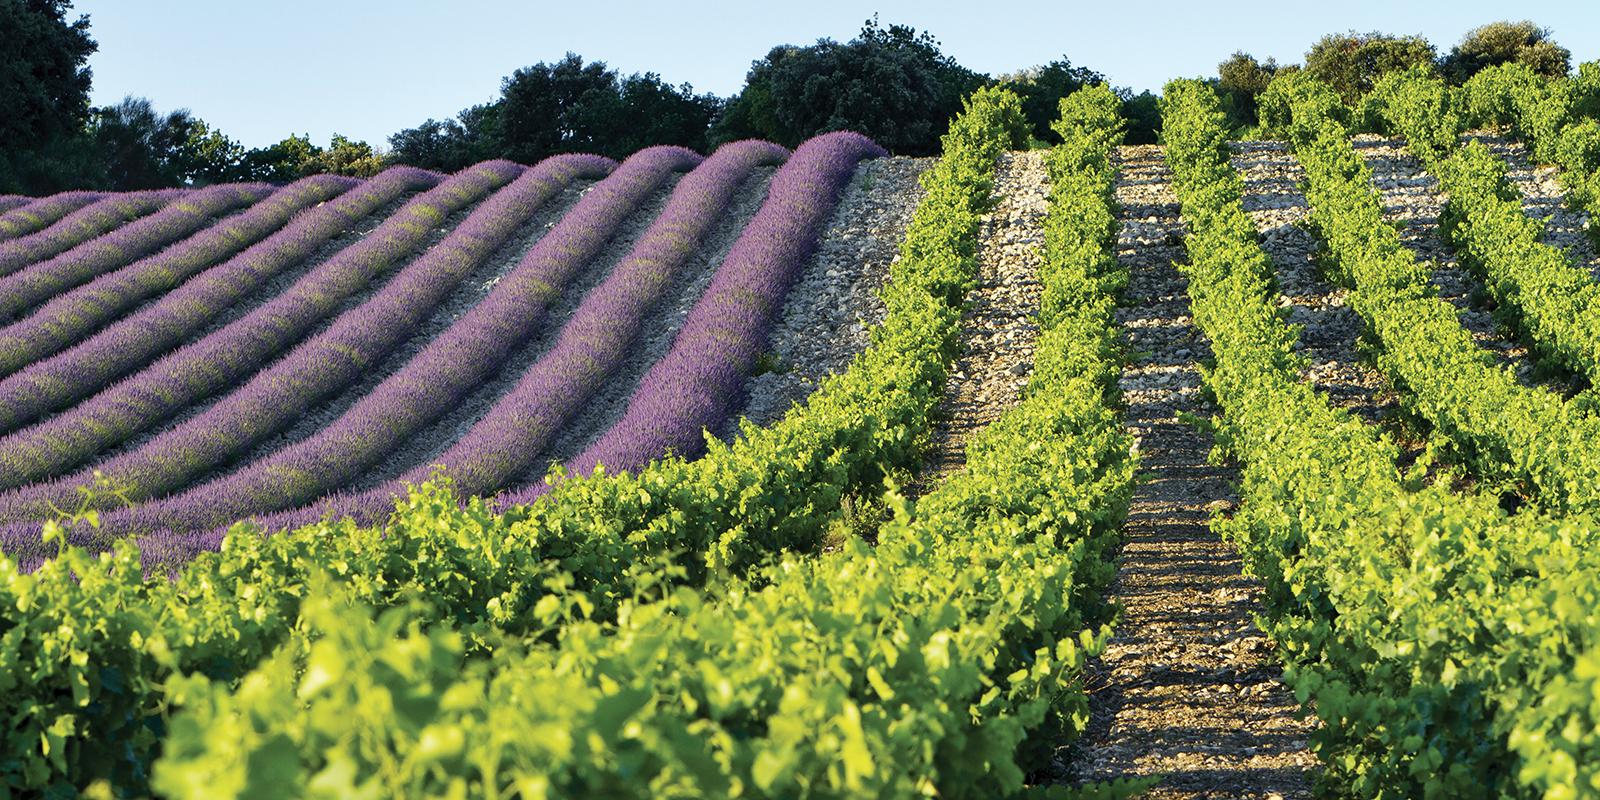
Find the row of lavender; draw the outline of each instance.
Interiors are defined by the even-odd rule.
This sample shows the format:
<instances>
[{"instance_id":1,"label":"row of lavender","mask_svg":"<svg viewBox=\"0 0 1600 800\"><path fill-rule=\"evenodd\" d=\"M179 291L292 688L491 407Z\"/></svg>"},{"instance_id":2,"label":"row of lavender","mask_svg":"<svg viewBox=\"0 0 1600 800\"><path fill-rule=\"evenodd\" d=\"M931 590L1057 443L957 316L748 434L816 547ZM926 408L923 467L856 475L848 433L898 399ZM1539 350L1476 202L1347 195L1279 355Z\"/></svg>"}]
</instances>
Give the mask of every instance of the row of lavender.
<instances>
[{"instance_id":1,"label":"row of lavender","mask_svg":"<svg viewBox=\"0 0 1600 800\"><path fill-rule=\"evenodd\" d=\"M394 170L362 184L305 181L273 192L260 186L197 191L254 205L233 220L266 216L270 206L284 221L256 220L254 236L218 235L219 226L64 292L0 332L0 360L12 342L44 355L0 372L0 461L0 513L4 551L37 562L40 520L76 500L79 488L102 473L134 507L105 513L100 531L76 531L75 538L97 546L127 534L156 532L151 549L178 556L215 545L221 528L237 518L261 514L272 528L308 523L330 511L374 519L433 468L430 463L359 495L334 495L493 376L514 347L540 329L550 302L673 172L695 168L674 190L666 209L627 256L585 300L553 346L477 424L436 460L474 494L513 489L507 501L532 501L546 488L510 486L623 361L649 309L757 168L784 162L788 151L766 143L742 141L705 159L679 148L650 148L620 166L594 157L562 156L529 169L492 161L447 179L411 170ZM636 467L666 452L693 453L702 445L702 429L724 419L785 292L860 159L882 153L861 136L833 134L806 143L774 177L766 202L725 259L668 356L640 384L622 421L569 465L586 474L599 462L615 470ZM609 174L467 314L333 422L293 445L241 466L237 460L296 421L305 408L349 388L373 365L397 349L474 267L496 251L566 184ZM227 308L383 203L434 183L361 241L337 253L247 316L195 338ZM398 267L449 214L477 205L470 215L423 254ZM132 223L109 233L135 242L157 237L171 224ZM393 271L366 302L345 310L350 298ZM165 430L168 420L190 409L200 412ZM236 243L230 254L216 252L222 240Z\"/></svg>"}]
</instances>

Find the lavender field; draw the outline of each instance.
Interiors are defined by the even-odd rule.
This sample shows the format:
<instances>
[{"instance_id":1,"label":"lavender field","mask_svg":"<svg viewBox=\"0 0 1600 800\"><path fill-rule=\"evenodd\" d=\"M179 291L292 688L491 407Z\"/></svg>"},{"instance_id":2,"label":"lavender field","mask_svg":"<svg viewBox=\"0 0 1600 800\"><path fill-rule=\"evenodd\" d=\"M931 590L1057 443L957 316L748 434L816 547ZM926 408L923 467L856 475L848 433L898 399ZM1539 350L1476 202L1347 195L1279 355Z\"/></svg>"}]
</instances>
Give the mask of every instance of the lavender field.
<instances>
[{"instance_id":1,"label":"lavender field","mask_svg":"<svg viewBox=\"0 0 1600 800\"><path fill-rule=\"evenodd\" d=\"M467 494L530 503L550 489L544 473L556 464L578 473L635 469L670 452L693 458L704 446L703 429L717 430L740 409L745 385L791 286L816 249L824 227L861 163L887 154L864 136L824 133L791 151L756 139L725 145L707 157L679 147L650 147L620 162L598 156L558 155L531 166L491 160L449 175L396 166L366 180L319 175L286 185L222 184L198 190L8 197L0 219L0 524L0 546L26 567L53 553L40 532L66 510L97 512L96 524L72 527L70 537L95 551L132 536L153 552L188 556L217 546L231 524L246 519L278 531L334 516L379 521L411 487L442 470ZM638 342L664 334L671 344L636 375ZM598 403L626 409L599 426L584 411ZM689 308L663 318L666 299Z\"/></svg>"}]
</instances>

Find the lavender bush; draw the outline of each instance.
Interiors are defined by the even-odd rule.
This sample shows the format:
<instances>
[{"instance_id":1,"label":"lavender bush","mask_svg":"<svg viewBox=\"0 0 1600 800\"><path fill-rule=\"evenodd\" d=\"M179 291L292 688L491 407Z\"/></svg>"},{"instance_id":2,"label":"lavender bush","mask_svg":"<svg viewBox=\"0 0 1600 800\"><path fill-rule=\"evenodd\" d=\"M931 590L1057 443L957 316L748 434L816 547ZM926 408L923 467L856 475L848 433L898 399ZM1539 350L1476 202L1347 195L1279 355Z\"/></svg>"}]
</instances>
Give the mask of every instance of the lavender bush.
<instances>
[{"instance_id":1,"label":"lavender bush","mask_svg":"<svg viewBox=\"0 0 1600 800\"><path fill-rule=\"evenodd\" d=\"M33 198L22 195L0 195L0 213L6 212L31 202Z\"/></svg>"},{"instance_id":2,"label":"lavender bush","mask_svg":"<svg viewBox=\"0 0 1600 800\"><path fill-rule=\"evenodd\" d=\"M80 342L111 319L226 259L252 243L277 232L267 243L281 243L295 231L281 229L296 213L349 190L357 181L336 176L314 176L279 190L261 203L165 250L82 284L83 280L136 254L154 253L160 246L203 225L212 215L204 212L230 195L226 188L212 200L180 203L187 208L174 208L111 234L85 248L5 278L13 302L30 304L55 295L52 300L12 325L0 329L0 374L9 374ZM287 265L295 249L274 245L257 245L239 259L275 254L274 264ZM152 334L143 347L159 353L171 344L142 322L138 330ZM9 430L31 416L0 416L0 430ZM131 349L117 355L124 362L130 361ZM69 285L77 288L58 295Z\"/></svg>"},{"instance_id":3,"label":"lavender bush","mask_svg":"<svg viewBox=\"0 0 1600 800\"><path fill-rule=\"evenodd\" d=\"M451 213L475 201L514 178L523 168L504 161L485 163L459 173L411 201L377 229L297 281L290 289L242 318L173 353L68 412L0 439L0 483L8 487L58 473L133 435L157 425L188 404L207 397L246 378L340 308L343 302L412 253ZM43 374L31 368L11 377L30 379L45 387L66 386L65 394L76 394L107 379L105 364L90 357L63 370L58 365L63 359L51 359L40 366L56 368ZM147 345L146 330L124 330L120 339L90 341L116 355ZM0 382L0 397L8 397L12 378ZM0 400L0 413L11 411Z\"/></svg>"},{"instance_id":4,"label":"lavender bush","mask_svg":"<svg viewBox=\"0 0 1600 800\"><path fill-rule=\"evenodd\" d=\"M312 438L278 452L231 475L168 499L105 517L102 532L116 537L131 529L195 530L224 525L245 514L280 509L309 502L359 474L418 428L449 410L476 382L470 375L486 376L498 361L472 363L480 354L451 345L481 343L497 337L492 322L481 330L462 329L467 335L454 337L412 361L412 368L392 378L328 428ZM702 159L691 151L673 146L643 150L582 201L522 262L538 272L530 282L544 285L552 296L582 265L595 257L628 217L673 173L693 166ZM518 339L502 339L497 347L507 353Z\"/></svg>"},{"instance_id":5,"label":"lavender bush","mask_svg":"<svg viewBox=\"0 0 1600 800\"><path fill-rule=\"evenodd\" d=\"M628 254L582 302L556 342L468 433L439 458L464 494L493 491L527 467L578 408L582 406L626 354L649 311L728 206L740 184L759 166L781 163L788 155L784 147L750 140L724 146L680 182L662 212ZM458 402L509 354L512 344L530 331L533 320L511 317L518 326L496 336L517 301L511 297L485 300L482 319L463 319L461 343L443 343L414 360L403 380L397 375L329 430L325 445L290 448L280 459L298 473L337 476L341 484L372 465L407 436ZM312 506L263 519L265 526L283 528L309 523L328 513L369 520L386 512L408 484L425 480L433 465L424 465L397 479L363 493L332 496ZM523 263L529 270L522 280L557 285L556 273L568 276L576 265L562 256L572 250L552 234L550 253ZM616 202L607 200L572 216L621 217ZM657 148L656 158L688 164L691 157L676 149ZM573 235L591 236L592 221L572 219ZM235 485L234 495L249 496L250 490Z\"/></svg>"},{"instance_id":6,"label":"lavender bush","mask_svg":"<svg viewBox=\"0 0 1600 800\"><path fill-rule=\"evenodd\" d=\"M30 198L28 203L0 215L0 241L30 234L43 229L75 211L106 196L101 192L71 191L36 199Z\"/></svg>"},{"instance_id":7,"label":"lavender bush","mask_svg":"<svg viewBox=\"0 0 1600 800\"><path fill-rule=\"evenodd\" d=\"M186 190L163 190L122 193L108 196L70 214L48 228L29 235L0 242L0 276L6 276L22 268L93 240L126 223L155 212L187 194ZM8 293L0 289L0 300L8 300ZM255 187L261 191L267 187Z\"/></svg>"},{"instance_id":8,"label":"lavender bush","mask_svg":"<svg viewBox=\"0 0 1600 800\"><path fill-rule=\"evenodd\" d=\"M669 452L685 456L697 455L704 447L704 429L722 423L742 391L744 381L766 341L768 330L786 292L817 245L818 236L860 160L887 154L868 138L848 131L820 135L802 144L773 180L766 203L738 239L686 321L670 352L645 375L620 421L566 466L568 474L587 475L602 463L609 472L632 470ZM542 482L509 494L505 503L527 503L548 491L548 484Z\"/></svg>"},{"instance_id":9,"label":"lavender bush","mask_svg":"<svg viewBox=\"0 0 1600 800\"><path fill-rule=\"evenodd\" d=\"M0 279L0 319L9 319L36 308L39 303L64 291L151 254L199 229L216 218L242 206L258 202L273 191L267 184L231 184L209 187L171 204L158 212L47 259L32 264ZM44 232L4 244L18 244L58 230L59 224ZM95 210L107 201L100 201L83 210Z\"/></svg>"},{"instance_id":10,"label":"lavender bush","mask_svg":"<svg viewBox=\"0 0 1600 800\"><path fill-rule=\"evenodd\" d=\"M540 208L575 179L605 176L615 163L596 156L565 155L554 157L527 171L475 210L453 233L403 270L370 300L340 317L330 328L307 342L202 413L131 452L97 465L97 470L136 500L160 497L223 465L288 425L308 407L338 393L403 342L471 270L496 251ZM32 517L69 497L94 475L87 472L23 489L0 498L0 519ZM427 392L428 384L403 382L400 391ZM668 165L657 169L656 183L670 170ZM377 427L386 424L380 411ZM463 354L445 353L450 360ZM642 188L634 203L648 191Z\"/></svg>"}]
</instances>

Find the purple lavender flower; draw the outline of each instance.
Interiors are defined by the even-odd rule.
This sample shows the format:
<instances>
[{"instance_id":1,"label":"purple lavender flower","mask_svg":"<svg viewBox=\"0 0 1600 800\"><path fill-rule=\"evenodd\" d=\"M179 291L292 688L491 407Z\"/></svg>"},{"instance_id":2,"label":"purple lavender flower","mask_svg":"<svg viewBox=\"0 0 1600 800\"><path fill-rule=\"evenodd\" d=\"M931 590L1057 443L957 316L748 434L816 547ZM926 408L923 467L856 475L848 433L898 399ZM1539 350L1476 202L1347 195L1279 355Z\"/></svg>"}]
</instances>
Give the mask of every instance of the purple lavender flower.
<instances>
[{"instance_id":1,"label":"purple lavender flower","mask_svg":"<svg viewBox=\"0 0 1600 800\"><path fill-rule=\"evenodd\" d=\"M22 195L0 195L0 214L19 207L33 201L33 198Z\"/></svg>"},{"instance_id":2,"label":"purple lavender flower","mask_svg":"<svg viewBox=\"0 0 1600 800\"><path fill-rule=\"evenodd\" d=\"M2 279L11 301L31 304L54 295L44 306L0 331L0 374L10 374L71 346L79 346L95 330L137 304L234 255L242 247L276 232L267 242L279 243L298 228L299 221L280 231L293 215L358 185L354 178L316 176L287 185L246 211L142 260L79 284L134 254L152 253L177 235L187 235L210 218L205 206L217 206L231 195L226 185L212 199L186 203L126 227L61 257ZM172 343L146 322L138 324L145 352L161 352ZM13 414L0 414L0 431L31 420L38 411L20 411L33 406L18 406ZM229 264L256 254L276 253L284 265L297 248L266 248L259 244ZM61 408L67 400L50 400L50 395L29 393L46 408ZM135 350L118 350L117 355L96 354L129 363ZM63 295L60 290L79 285ZM190 298L190 310L199 310Z\"/></svg>"},{"instance_id":3,"label":"purple lavender flower","mask_svg":"<svg viewBox=\"0 0 1600 800\"><path fill-rule=\"evenodd\" d=\"M885 155L883 150L866 137L849 131L821 135L802 144L773 180L767 201L733 246L706 291L690 313L670 352L645 375L620 421L568 464L568 475L588 475L601 463L611 472L633 470L669 452L685 456L697 455L704 447L704 429L724 421L767 337L767 332L787 290L815 248L821 231L860 159ZM508 495L507 504L530 502L549 490L542 482Z\"/></svg>"},{"instance_id":4,"label":"purple lavender flower","mask_svg":"<svg viewBox=\"0 0 1600 800\"><path fill-rule=\"evenodd\" d=\"M8 275L26 266L79 246L131 221L155 212L189 193L185 190L163 190L132 192L109 195L70 214L50 227L32 234L0 242L0 276ZM0 300L9 299L5 291L0 288Z\"/></svg>"},{"instance_id":5,"label":"purple lavender flower","mask_svg":"<svg viewBox=\"0 0 1600 800\"><path fill-rule=\"evenodd\" d=\"M341 316L331 328L305 343L198 416L162 434L140 448L96 466L112 483L128 488L134 500L158 497L180 489L194 478L220 466L291 423L304 408L334 394L359 379L364 369L390 353L459 283L468 272L499 248L542 206L576 178L604 176L615 164L597 156L558 155L527 171L479 207L445 239L407 267L366 303ZM61 504L94 476L89 471L13 492L0 499L0 520L37 516L52 503ZM382 407L366 429L377 432L394 423ZM400 380L399 394L426 392L429 384ZM673 164L663 164L648 177L657 184L670 172ZM634 204L649 192L648 184L635 191ZM444 357L452 363L464 354L445 351ZM224 499L218 509L243 498ZM274 473L270 462L257 471Z\"/></svg>"},{"instance_id":6,"label":"purple lavender flower","mask_svg":"<svg viewBox=\"0 0 1600 800\"><path fill-rule=\"evenodd\" d=\"M145 204L166 205L162 210L107 234L66 249L60 246L52 253L46 244L32 242L37 238L50 236L77 217L94 211L102 218L116 218L106 206L123 195L94 203L41 233L0 244L0 272L7 272L5 256L14 252L17 257L33 263L0 279L0 319L12 318L62 291L148 255L202 227L216 217L266 197L273 188L266 184L227 184L202 189L168 205L167 201L175 199L171 193L136 193ZM36 261L40 253L49 260Z\"/></svg>"},{"instance_id":7,"label":"purple lavender flower","mask_svg":"<svg viewBox=\"0 0 1600 800\"><path fill-rule=\"evenodd\" d=\"M0 241L30 234L43 229L75 211L106 196L101 192L71 191L36 199L30 198L26 204L0 215Z\"/></svg>"},{"instance_id":8,"label":"purple lavender flower","mask_svg":"<svg viewBox=\"0 0 1600 800\"><path fill-rule=\"evenodd\" d=\"M59 473L104 449L166 420L174 412L246 378L340 308L342 302L414 251L451 214L514 178L523 168L504 161L488 162L463 171L416 198L370 234L296 282L288 291L218 331L165 357L144 370L64 414L0 440L0 480L9 485ZM39 364L51 371L30 368L0 382L0 398L23 378L45 387L66 387L59 394L77 395L109 378L106 360L88 358L61 370L59 357ZM90 340L115 355L145 347L149 331L134 329L111 341ZM0 413L12 411L0 400ZM37 413L41 406L36 402L29 408Z\"/></svg>"},{"instance_id":9,"label":"purple lavender flower","mask_svg":"<svg viewBox=\"0 0 1600 800\"><path fill-rule=\"evenodd\" d=\"M493 492L530 465L547 443L586 401L625 356L649 311L731 202L737 189L757 166L782 162L788 151L768 142L748 141L725 145L679 183L660 216L602 283L586 295L554 345L466 435L439 458L463 494ZM416 358L416 376L381 389L365 401L367 420L359 425L336 424L345 440L331 439L315 459L309 447L284 457L300 472L343 475L348 480L438 413L394 430L392 420L422 416L398 410L424 386L456 386L452 395L431 401L440 411L461 398L488 373L472 361L497 363L509 353L509 342L497 345L487 331L474 335L484 341L472 348L445 346ZM408 484L423 481L433 466L424 465L397 479L363 493L330 497L310 507L266 518L262 524L275 529L305 524L330 513L369 520L386 512ZM571 273L569 246L554 238L549 253L523 263L530 268L525 280L548 284L557 283L551 272ZM358 449L371 453L362 464L348 465L342 460ZM681 153L661 148L658 157L689 160ZM617 211L596 205L594 211L617 217ZM488 304L483 307L496 317L507 313ZM581 231L586 221L574 219L574 228ZM463 319L463 326L482 324L476 320ZM509 335L521 338L525 325Z\"/></svg>"}]
</instances>

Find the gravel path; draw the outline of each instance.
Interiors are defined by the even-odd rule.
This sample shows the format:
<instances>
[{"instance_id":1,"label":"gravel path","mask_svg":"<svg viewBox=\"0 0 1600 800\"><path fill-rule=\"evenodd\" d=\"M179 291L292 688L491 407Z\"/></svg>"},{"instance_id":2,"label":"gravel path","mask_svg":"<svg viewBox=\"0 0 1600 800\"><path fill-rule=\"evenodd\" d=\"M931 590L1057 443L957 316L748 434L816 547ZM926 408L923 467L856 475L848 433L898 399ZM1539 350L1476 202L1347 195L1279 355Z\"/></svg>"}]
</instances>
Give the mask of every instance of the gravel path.
<instances>
[{"instance_id":1,"label":"gravel path","mask_svg":"<svg viewBox=\"0 0 1600 800\"><path fill-rule=\"evenodd\" d=\"M1398 409L1396 397L1380 373L1360 357L1358 346L1365 322L1346 304L1348 291L1324 280L1313 256L1320 246L1314 234L1304 227L1310 209L1301 187L1304 172L1283 142L1237 142L1233 162L1245 182L1244 206L1262 235L1262 246L1275 268L1280 306L1287 309L1289 323L1302 325L1298 350L1312 362L1303 377L1325 394L1336 407L1348 409L1370 423L1386 422Z\"/></svg>"},{"instance_id":2,"label":"gravel path","mask_svg":"<svg viewBox=\"0 0 1600 800\"><path fill-rule=\"evenodd\" d=\"M769 339L767 364L770 368L748 380L741 414L759 426L770 425L817 389L824 377L843 371L855 356L869 345L870 327L882 321L884 310L879 294L915 210L925 193L918 178L936 161L930 158L890 157L865 162L848 185L823 234L816 251L789 292ZM728 441L737 431L737 416L719 431L719 437Z\"/></svg>"},{"instance_id":3,"label":"gravel path","mask_svg":"<svg viewBox=\"0 0 1600 800\"><path fill-rule=\"evenodd\" d=\"M1043 218L1047 209L1049 182L1043 151L1006 154L1000 158L995 181L996 207L982 218L977 251L978 285L970 296L962 324L964 350L952 367L940 408L942 418L936 423L917 485L925 488L965 466L965 445L971 436L1020 402L1020 393L1030 376L1038 330L1034 317L1039 307L1040 287L1037 276L1044 254Z\"/></svg>"},{"instance_id":4,"label":"gravel path","mask_svg":"<svg viewBox=\"0 0 1600 800\"><path fill-rule=\"evenodd\" d=\"M1178 420L1179 412L1210 416L1216 409L1201 396L1197 363L1209 356L1209 346L1190 318L1184 280L1171 263L1182 258L1184 228L1159 146L1131 146L1120 150L1121 171L1116 192L1122 223L1118 257L1131 273L1124 307L1117 312L1134 356L1120 380L1146 478L1136 492L1125 529L1118 574L1109 593L1124 607L1114 637L1087 677L1091 709L1090 727L1066 755L1071 778L1084 781L1165 774L1166 779L1147 796L1158 798L1309 798L1316 761L1306 746L1314 721L1299 719L1294 697L1278 680L1282 670L1269 642L1251 620L1259 608L1259 583L1243 574L1237 552L1208 528L1209 509L1233 505L1237 470L1208 464L1211 438Z\"/></svg>"},{"instance_id":5,"label":"gravel path","mask_svg":"<svg viewBox=\"0 0 1600 800\"><path fill-rule=\"evenodd\" d=\"M1533 165L1523 144L1506 135L1490 132L1470 132L1467 137L1481 142L1508 165L1508 180L1523 194L1523 210L1531 217L1546 222L1542 242L1564 250L1573 263L1589 270L1596 278L1600 280L1600 254L1596 253L1595 242L1587 233L1589 215L1567 205L1565 191L1560 181L1560 168L1547 165L1539 166Z\"/></svg>"},{"instance_id":6,"label":"gravel path","mask_svg":"<svg viewBox=\"0 0 1600 800\"><path fill-rule=\"evenodd\" d=\"M1496 357L1499 363L1513 370L1519 381L1529 387L1541 383L1528 349L1497 324L1487 303L1493 303L1483 292L1481 282L1462 265L1444 239L1439 219L1447 199L1435 177L1425 172L1419 162L1405 150L1403 141L1365 134L1354 137L1355 145L1372 172L1374 187L1379 191L1386 220L1400 225L1400 241L1420 259L1433 262L1432 280L1440 297L1456 307L1463 327L1470 331L1479 346Z\"/></svg>"}]
</instances>

